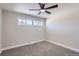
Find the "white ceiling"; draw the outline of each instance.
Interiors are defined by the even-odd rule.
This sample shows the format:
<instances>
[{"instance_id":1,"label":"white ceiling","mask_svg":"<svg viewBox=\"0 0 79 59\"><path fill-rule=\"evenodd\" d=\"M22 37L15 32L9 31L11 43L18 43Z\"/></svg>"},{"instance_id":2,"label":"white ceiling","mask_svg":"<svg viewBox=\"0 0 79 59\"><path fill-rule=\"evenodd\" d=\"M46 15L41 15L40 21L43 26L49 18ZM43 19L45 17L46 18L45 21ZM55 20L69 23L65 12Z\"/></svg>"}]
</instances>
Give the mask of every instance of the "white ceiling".
<instances>
[{"instance_id":1,"label":"white ceiling","mask_svg":"<svg viewBox=\"0 0 79 59\"><path fill-rule=\"evenodd\" d=\"M37 15L39 11L31 11L28 9L37 9L38 8L39 9L40 8L38 4L39 3L0 3L0 8L1 8L5 10L15 11L18 12L28 14L37 16L45 18L47 18L51 16L55 15L64 11L76 9L79 9L79 4L74 3L76 4L69 3L71 4L65 3L58 3L59 8L58 6L58 8L50 9L49 11L53 13L50 15L46 13L42 13L39 15ZM45 7L51 6L55 4L58 4L56 3L46 3L46 6Z\"/></svg>"}]
</instances>

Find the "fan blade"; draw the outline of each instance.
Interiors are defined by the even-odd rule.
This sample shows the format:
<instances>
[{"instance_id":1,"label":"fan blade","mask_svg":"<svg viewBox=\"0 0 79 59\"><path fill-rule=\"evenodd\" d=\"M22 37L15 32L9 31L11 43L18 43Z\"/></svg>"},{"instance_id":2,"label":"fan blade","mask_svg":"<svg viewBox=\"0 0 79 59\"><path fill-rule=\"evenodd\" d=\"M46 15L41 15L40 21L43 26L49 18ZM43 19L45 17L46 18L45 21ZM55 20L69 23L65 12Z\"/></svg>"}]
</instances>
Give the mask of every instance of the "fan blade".
<instances>
[{"instance_id":1,"label":"fan blade","mask_svg":"<svg viewBox=\"0 0 79 59\"><path fill-rule=\"evenodd\" d=\"M40 9L30 9L28 10L35 11L40 11Z\"/></svg>"},{"instance_id":2,"label":"fan blade","mask_svg":"<svg viewBox=\"0 0 79 59\"><path fill-rule=\"evenodd\" d=\"M46 13L51 14L51 12L47 11L45 11Z\"/></svg>"},{"instance_id":3,"label":"fan blade","mask_svg":"<svg viewBox=\"0 0 79 59\"><path fill-rule=\"evenodd\" d=\"M51 6L44 9L49 9L58 7L58 5L53 5L55 6Z\"/></svg>"},{"instance_id":4,"label":"fan blade","mask_svg":"<svg viewBox=\"0 0 79 59\"><path fill-rule=\"evenodd\" d=\"M45 4L41 3L39 3L41 9L44 9Z\"/></svg>"},{"instance_id":5,"label":"fan blade","mask_svg":"<svg viewBox=\"0 0 79 59\"><path fill-rule=\"evenodd\" d=\"M40 12L36 15L40 15L42 13Z\"/></svg>"}]
</instances>

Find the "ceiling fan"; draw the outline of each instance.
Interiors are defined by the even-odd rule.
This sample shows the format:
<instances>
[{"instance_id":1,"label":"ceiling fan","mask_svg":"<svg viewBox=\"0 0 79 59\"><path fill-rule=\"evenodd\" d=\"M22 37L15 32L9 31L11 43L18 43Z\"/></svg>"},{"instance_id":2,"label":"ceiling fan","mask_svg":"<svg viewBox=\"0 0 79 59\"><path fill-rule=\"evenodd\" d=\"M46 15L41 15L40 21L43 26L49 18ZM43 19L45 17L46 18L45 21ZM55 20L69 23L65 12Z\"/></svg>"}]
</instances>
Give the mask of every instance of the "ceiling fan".
<instances>
[{"instance_id":1,"label":"ceiling fan","mask_svg":"<svg viewBox=\"0 0 79 59\"><path fill-rule=\"evenodd\" d=\"M28 10L35 11L39 11L38 15L39 15L43 12L45 12L49 14L51 14L51 12L46 10L49 10L47 9L57 8L59 6L57 4L49 7L45 8L45 4L43 3L39 3L40 9L30 9Z\"/></svg>"}]
</instances>

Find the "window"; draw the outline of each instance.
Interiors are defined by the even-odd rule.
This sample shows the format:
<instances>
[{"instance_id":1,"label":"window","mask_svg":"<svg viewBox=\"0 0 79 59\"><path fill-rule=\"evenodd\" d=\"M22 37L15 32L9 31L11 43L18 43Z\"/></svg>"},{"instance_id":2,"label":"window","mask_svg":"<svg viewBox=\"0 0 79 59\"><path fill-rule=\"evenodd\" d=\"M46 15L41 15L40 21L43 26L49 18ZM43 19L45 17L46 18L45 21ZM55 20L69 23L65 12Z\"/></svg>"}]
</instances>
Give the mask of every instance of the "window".
<instances>
[{"instance_id":1,"label":"window","mask_svg":"<svg viewBox=\"0 0 79 59\"><path fill-rule=\"evenodd\" d=\"M33 21L33 25L36 26L42 26L42 21L34 20Z\"/></svg>"},{"instance_id":2,"label":"window","mask_svg":"<svg viewBox=\"0 0 79 59\"><path fill-rule=\"evenodd\" d=\"M22 25L23 26L27 25L32 26L42 26L43 24L43 22L38 20L30 20L22 19L18 19L18 25Z\"/></svg>"},{"instance_id":3,"label":"window","mask_svg":"<svg viewBox=\"0 0 79 59\"><path fill-rule=\"evenodd\" d=\"M32 20L26 20L26 25L32 25Z\"/></svg>"},{"instance_id":4,"label":"window","mask_svg":"<svg viewBox=\"0 0 79 59\"><path fill-rule=\"evenodd\" d=\"M18 25L25 25L26 21L23 19L18 19Z\"/></svg>"},{"instance_id":5,"label":"window","mask_svg":"<svg viewBox=\"0 0 79 59\"><path fill-rule=\"evenodd\" d=\"M39 22L34 20L33 23L34 26L38 26Z\"/></svg>"},{"instance_id":6,"label":"window","mask_svg":"<svg viewBox=\"0 0 79 59\"><path fill-rule=\"evenodd\" d=\"M21 25L21 19L18 19L18 25Z\"/></svg>"}]
</instances>

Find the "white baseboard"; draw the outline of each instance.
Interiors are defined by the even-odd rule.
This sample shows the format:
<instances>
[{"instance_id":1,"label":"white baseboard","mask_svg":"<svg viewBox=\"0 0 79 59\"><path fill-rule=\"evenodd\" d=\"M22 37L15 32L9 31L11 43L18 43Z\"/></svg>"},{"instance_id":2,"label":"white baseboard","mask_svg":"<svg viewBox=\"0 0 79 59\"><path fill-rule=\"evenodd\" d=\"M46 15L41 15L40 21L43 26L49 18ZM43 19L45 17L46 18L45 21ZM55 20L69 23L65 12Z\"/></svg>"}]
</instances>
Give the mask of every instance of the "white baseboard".
<instances>
[{"instance_id":1,"label":"white baseboard","mask_svg":"<svg viewBox=\"0 0 79 59\"><path fill-rule=\"evenodd\" d=\"M1 49L2 51L5 50L11 49L23 46L36 43L43 41L45 40L37 40L39 41L30 42L26 43L13 46L6 47Z\"/></svg>"},{"instance_id":2,"label":"white baseboard","mask_svg":"<svg viewBox=\"0 0 79 59\"><path fill-rule=\"evenodd\" d=\"M4 48L1 49L0 53L4 50L12 49L15 48L27 45L37 43L43 41L48 41L49 42L57 45L71 50L77 52L79 52L79 50L75 48L70 47L66 45L64 45L60 43L54 41L48 40L42 39L44 40L42 40L31 42L26 43L17 45L16 46L12 46Z\"/></svg>"},{"instance_id":3,"label":"white baseboard","mask_svg":"<svg viewBox=\"0 0 79 59\"><path fill-rule=\"evenodd\" d=\"M73 48L69 46L65 45L62 44L54 41L49 40L45 40L49 42L57 45L68 49L79 53L79 49Z\"/></svg>"}]
</instances>

